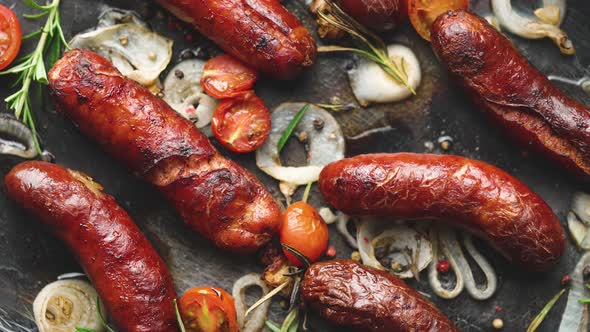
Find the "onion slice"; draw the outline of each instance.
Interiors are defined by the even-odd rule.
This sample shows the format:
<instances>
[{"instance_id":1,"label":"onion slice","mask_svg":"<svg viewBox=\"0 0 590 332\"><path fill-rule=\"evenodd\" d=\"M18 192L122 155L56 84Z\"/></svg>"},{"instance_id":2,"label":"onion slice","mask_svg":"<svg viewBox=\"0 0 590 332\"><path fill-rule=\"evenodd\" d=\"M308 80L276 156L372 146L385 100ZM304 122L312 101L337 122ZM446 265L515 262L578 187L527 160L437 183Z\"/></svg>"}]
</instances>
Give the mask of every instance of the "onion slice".
<instances>
[{"instance_id":1,"label":"onion slice","mask_svg":"<svg viewBox=\"0 0 590 332\"><path fill-rule=\"evenodd\" d=\"M543 0L543 8L554 7L559 11L559 18L556 25L545 23L532 16L527 16L514 10L511 4L511 0L491 0L493 11L500 24L510 32L519 36L530 39L550 38L560 49L561 53L570 55L575 53L575 49L572 42L568 37L565 32L560 29L559 26L564 18L566 9L565 0Z\"/></svg>"},{"instance_id":2,"label":"onion slice","mask_svg":"<svg viewBox=\"0 0 590 332\"><path fill-rule=\"evenodd\" d=\"M96 304L98 296L95 289L88 282L76 279L69 279L67 280L58 280L44 287L34 300L33 307L34 316L39 332L69 332L74 331L76 327L84 327L99 332L104 330L97 312Z\"/></svg>"},{"instance_id":3,"label":"onion slice","mask_svg":"<svg viewBox=\"0 0 590 332\"><path fill-rule=\"evenodd\" d=\"M351 220L351 218L347 215L341 212L340 211L337 220L337 231L343 236L346 241L348 245L355 249L358 249L358 245L357 238L350 233L348 229L348 224Z\"/></svg>"},{"instance_id":4,"label":"onion slice","mask_svg":"<svg viewBox=\"0 0 590 332\"><path fill-rule=\"evenodd\" d=\"M164 100L177 112L187 119L192 120L197 128L201 128L207 126L211 121L214 111L217 106L217 100L205 94L200 84L200 80L202 76L205 61L198 59L190 59L181 62L171 69L164 81Z\"/></svg>"},{"instance_id":5,"label":"onion slice","mask_svg":"<svg viewBox=\"0 0 590 332\"><path fill-rule=\"evenodd\" d=\"M472 270L465 256L457 238L455 231L445 228L438 231L438 236L434 230L431 235L437 241L433 243L437 252L436 244L440 245L443 254L449 260L452 270L456 277L456 282L455 286L452 290L448 290L442 286L438 276L438 271L436 268L436 260L429 266L429 282L434 292L441 297L448 299L457 297L465 287L470 295L477 300L485 300L490 298L495 292L497 288L497 277L491 265L479 252L473 244L471 235L464 233L463 238L464 245L466 250L471 256L484 274L486 281L483 287L479 287L476 283ZM440 256L434 255L435 258Z\"/></svg>"},{"instance_id":6,"label":"onion slice","mask_svg":"<svg viewBox=\"0 0 590 332\"><path fill-rule=\"evenodd\" d=\"M417 272L424 270L431 263L433 256L432 247L428 238L421 232L403 223L392 223L392 221L379 221L372 217L364 217L358 225L357 236L357 242L358 248L363 264L382 270L386 270L390 271L400 278L409 278L416 277L414 271L410 268L399 271L394 271L388 267L384 267L376 257L375 252L375 247L380 244L387 246L387 256L392 259L392 263L398 263L402 265L410 266L414 265L418 271ZM403 253L404 249L408 251L406 254ZM414 261L417 255L417 262Z\"/></svg>"},{"instance_id":7,"label":"onion slice","mask_svg":"<svg viewBox=\"0 0 590 332\"><path fill-rule=\"evenodd\" d=\"M259 275L252 273L244 276L237 280L233 285L232 296L234 297L239 329L242 332L257 332L262 330L264 326L270 306L271 302L267 301L263 303L251 312L248 317L244 317L247 310L247 305L245 300L247 287L260 287L262 291L262 297L268 294L269 290L266 284L261 279Z\"/></svg>"},{"instance_id":8,"label":"onion slice","mask_svg":"<svg viewBox=\"0 0 590 332\"><path fill-rule=\"evenodd\" d=\"M562 317L558 332L584 332L588 331L588 305L579 302L579 300L588 296L588 292L585 286L585 282L583 276L583 271L586 266L590 266L590 253L586 252L582 257L577 264L574 270L571 274L571 278L570 289L565 310Z\"/></svg>"},{"instance_id":9,"label":"onion slice","mask_svg":"<svg viewBox=\"0 0 590 332\"><path fill-rule=\"evenodd\" d=\"M308 136L309 152L306 166L296 167L281 166L278 152L277 143L295 116L306 103L283 103L275 109L271 115L271 131L266 141L256 153L256 164L263 171L272 177L286 184L284 188L291 188L318 180L320 172L327 164L344 158L345 143L342 131L339 124L330 113L316 106L311 105L293 132L306 132ZM323 127L320 131L314 127L314 121L323 123Z\"/></svg>"},{"instance_id":10,"label":"onion slice","mask_svg":"<svg viewBox=\"0 0 590 332\"><path fill-rule=\"evenodd\" d=\"M406 86L395 81L392 77L385 73L381 67L373 61L362 57L358 59L357 65L347 72L354 95L361 106L365 107L372 103L387 103L400 101L413 95ZM399 45L388 45L388 52L390 57L398 66L404 70L407 76L407 81L415 91L421 83L421 69L420 64L416 56L412 50L405 46Z\"/></svg>"},{"instance_id":11,"label":"onion slice","mask_svg":"<svg viewBox=\"0 0 590 332\"><path fill-rule=\"evenodd\" d=\"M35 158L39 154L35 148L34 137L30 129L24 124L13 116L5 113L0 113L0 155L12 155L27 159Z\"/></svg>"},{"instance_id":12,"label":"onion slice","mask_svg":"<svg viewBox=\"0 0 590 332\"><path fill-rule=\"evenodd\" d=\"M125 23L104 27L100 27L95 30L76 35L70 42L70 48L88 49L97 53L108 59L125 76L145 86L150 86L156 84L160 74L167 66L171 60L173 41L158 34L144 27L131 23Z\"/></svg>"}]
</instances>

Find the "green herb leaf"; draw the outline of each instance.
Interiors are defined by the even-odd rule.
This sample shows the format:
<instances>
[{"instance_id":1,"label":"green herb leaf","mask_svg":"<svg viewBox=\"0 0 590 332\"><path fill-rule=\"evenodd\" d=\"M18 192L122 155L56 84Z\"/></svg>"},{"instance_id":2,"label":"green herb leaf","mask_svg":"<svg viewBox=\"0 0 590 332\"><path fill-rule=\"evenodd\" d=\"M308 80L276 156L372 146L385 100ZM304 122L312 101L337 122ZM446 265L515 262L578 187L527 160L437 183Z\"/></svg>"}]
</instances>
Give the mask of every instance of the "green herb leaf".
<instances>
[{"instance_id":1,"label":"green herb leaf","mask_svg":"<svg viewBox=\"0 0 590 332\"><path fill-rule=\"evenodd\" d=\"M534 332L538 328L545 318L549 312L562 295L565 293L566 289L562 289L559 293L554 296L545 306L541 311L535 318L528 327L527 332Z\"/></svg>"},{"instance_id":2,"label":"green herb leaf","mask_svg":"<svg viewBox=\"0 0 590 332\"><path fill-rule=\"evenodd\" d=\"M265 323L266 327L273 332L280 332L280 328L275 324L269 320L266 320Z\"/></svg>"},{"instance_id":3,"label":"green herb leaf","mask_svg":"<svg viewBox=\"0 0 590 332\"><path fill-rule=\"evenodd\" d=\"M109 332L117 332L109 326L106 321L103 315L101 307L100 299L98 296L96 302L97 311L99 318L100 321L104 328Z\"/></svg>"},{"instance_id":4,"label":"green herb leaf","mask_svg":"<svg viewBox=\"0 0 590 332\"><path fill-rule=\"evenodd\" d=\"M259 306L265 302L269 300L287 286L290 282L290 280L287 280L282 284L277 287L264 296L255 303L246 311L245 316L246 317L255 309Z\"/></svg>"},{"instance_id":5,"label":"green herb leaf","mask_svg":"<svg viewBox=\"0 0 590 332\"><path fill-rule=\"evenodd\" d=\"M186 332L186 331L178 306L177 301L175 298L173 301L177 322L181 332Z\"/></svg>"},{"instance_id":6,"label":"green herb leaf","mask_svg":"<svg viewBox=\"0 0 590 332\"><path fill-rule=\"evenodd\" d=\"M310 181L306 186L305 190L303 194L302 201L306 203L309 197L310 192L313 182Z\"/></svg>"},{"instance_id":7,"label":"green herb leaf","mask_svg":"<svg viewBox=\"0 0 590 332\"><path fill-rule=\"evenodd\" d=\"M96 332L95 330L87 328L81 327L75 327L75 332Z\"/></svg>"},{"instance_id":8,"label":"green herb leaf","mask_svg":"<svg viewBox=\"0 0 590 332\"><path fill-rule=\"evenodd\" d=\"M310 261L306 256L296 249L290 246L285 244L281 244L283 248L292 254L303 264L305 268L307 268L311 265Z\"/></svg>"},{"instance_id":9,"label":"green herb leaf","mask_svg":"<svg viewBox=\"0 0 590 332\"><path fill-rule=\"evenodd\" d=\"M302 107L291 121L288 126L287 128L280 138L277 146L278 152L280 155L280 153L291 136L296 127L310 107L310 106L311 105L307 104Z\"/></svg>"},{"instance_id":10,"label":"green herb leaf","mask_svg":"<svg viewBox=\"0 0 590 332\"><path fill-rule=\"evenodd\" d=\"M292 309L287 316L280 329L280 332L297 332L297 330L299 323L298 317L299 313L299 309Z\"/></svg>"}]
</instances>

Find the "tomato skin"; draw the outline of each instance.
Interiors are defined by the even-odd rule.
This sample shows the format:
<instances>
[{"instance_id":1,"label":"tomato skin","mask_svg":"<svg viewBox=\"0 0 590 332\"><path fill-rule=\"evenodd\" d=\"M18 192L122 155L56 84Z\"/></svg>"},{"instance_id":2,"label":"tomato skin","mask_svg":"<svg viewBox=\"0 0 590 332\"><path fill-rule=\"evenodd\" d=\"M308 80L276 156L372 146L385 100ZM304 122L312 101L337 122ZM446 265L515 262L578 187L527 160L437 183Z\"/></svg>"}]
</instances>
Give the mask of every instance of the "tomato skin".
<instances>
[{"instance_id":1,"label":"tomato skin","mask_svg":"<svg viewBox=\"0 0 590 332\"><path fill-rule=\"evenodd\" d=\"M411 23L420 36L426 40L430 41L431 27L438 16L450 10L465 9L469 9L469 0L408 0L408 10Z\"/></svg>"},{"instance_id":2,"label":"tomato skin","mask_svg":"<svg viewBox=\"0 0 590 332\"><path fill-rule=\"evenodd\" d=\"M0 4L0 70L6 68L17 56L20 50L22 39L22 32L20 23L15 13L8 8Z\"/></svg>"},{"instance_id":3,"label":"tomato skin","mask_svg":"<svg viewBox=\"0 0 590 332\"><path fill-rule=\"evenodd\" d=\"M183 294L179 301L179 310L187 332L238 332L237 316L233 297L223 289L205 286L201 287L191 288Z\"/></svg>"},{"instance_id":4,"label":"tomato skin","mask_svg":"<svg viewBox=\"0 0 590 332\"><path fill-rule=\"evenodd\" d=\"M221 144L228 149L234 152L243 153L253 152L261 146L269 135L271 127L270 112L262 100L252 91L247 91L228 99L222 100L218 105L213 115L211 126L214 135Z\"/></svg>"},{"instance_id":5,"label":"tomato skin","mask_svg":"<svg viewBox=\"0 0 590 332\"><path fill-rule=\"evenodd\" d=\"M280 232L280 240L281 244L287 245L297 250L307 257L312 263L318 260L326 250L328 245L329 235L328 226L319 214L316 209L304 202L300 201L289 206L282 215L282 222ZM283 248L284 253L292 264L299 267L303 266L302 262L295 256Z\"/></svg>"},{"instance_id":6,"label":"tomato skin","mask_svg":"<svg viewBox=\"0 0 590 332\"><path fill-rule=\"evenodd\" d=\"M205 64L202 78L200 83L206 93L212 97L220 99L233 97L243 91L251 90L258 78L257 72L231 56L224 54L211 59Z\"/></svg>"}]
</instances>

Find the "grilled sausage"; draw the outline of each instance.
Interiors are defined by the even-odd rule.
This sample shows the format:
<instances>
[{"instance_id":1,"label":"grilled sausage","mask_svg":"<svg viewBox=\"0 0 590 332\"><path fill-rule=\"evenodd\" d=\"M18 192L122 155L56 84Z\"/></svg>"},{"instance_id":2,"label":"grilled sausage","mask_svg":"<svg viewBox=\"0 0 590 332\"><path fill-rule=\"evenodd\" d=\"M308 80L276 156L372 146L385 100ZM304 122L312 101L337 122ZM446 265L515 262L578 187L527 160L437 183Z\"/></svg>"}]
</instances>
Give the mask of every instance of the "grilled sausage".
<instances>
[{"instance_id":1,"label":"grilled sausage","mask_svg":"<svg viewBox=\"0 0 590 332\"><path fill-rule=\"evenodd\" d=\"M178 115L162 100L154 96L145 88L121 75L107 60L87 50L74 50L67 53L53 67L49 74L50 90L58 106L58 110L77 125L82 132L99 143L101 147L160 190L176 208L187 224L215 243L218 247L243 253L253 252L269 241L278 230L280 211L277 204L263 186L252 174L219 154L204 135L197 130L191 122Z\"/></svg>"},{"instance_id":2,"label":"grilled sausage","mask_svg":"<svg viewBox=\"0 0 590 332\"><path fill-rule=\"evenodd\" d=\"M432 47L457 83L465 89L476 105L511 137L522 145L535 151L558 163L570 171L590 181L590 113L587 107L569 97L556 87L540 72L534 68L516 49L512 43L484 20L474 14L464 11L456 11L441 15L435 22L432 28Z\"/></svg>"},{"instance_id":3,"label":"grilled sausage","mask_svg":"<svg viewBox=\"0 0 590 332\"><path fill-rule=\"evenodd\" d=\"M432 304L413 289L407 286L403 281L387 271L382 271L366 266L351 260L334 260L313 264L306 272L301 284L301 294L303 303L315 310L319 311L320 315L329 322L337 326L351 328L356 331L369 332L427 332L434 331L455 332L459 331L451 321Z\"/></svg>"},{"instance_id":4,"label":"grilled sausage","mask_svg":"<svg viewBox=\"0 0 590 332\"><path fill-rule=\"evenodd\" d=\"M194 26L197 30L220 46L223 50L264 73L279 79L292 79L302 70L312 65L316 56L316 44L311 35L295 16L291 14L276 0L211 0L205 1L183 0L156 0L156 2L171 12L180 19Z\"/></svg>"},{"instance_id":5,"label":"grilled sausage","mask_svg":"<svg viewBox=\"0 0 590 332\"><path fill-rule=\"evenodd\" d=\"M391 30L398 26L408 13L406 1L402 0L338 0L337 2L343 10L363 25L375 31L386 31Z\"/></svg>"},{"instance_id":6,"label":"grilled sausage","mask_svg":"<svg viewBox=\"0 0 590 332\"><path fill-rule=\"evenodd\" d=\"M176 296L171 277L164 263L148 241L124 210L115 201L112 197L102 192L102 187L84 174L49 163L33 161L19 164L8 173L4 180L4 185L8 196L14 200L40 220L75 253L120 331L139 332L166 332L178 331L173 303Z\"/></svg>"},{"instance_id":7,"label":"grilled sausage","mask_svg":"<svg viewBox=\"0 0 590 332\"><path fill-rule=\"evenodd\" d=\"M494 166L478 161L456 156L403 153L393 154L379 154L358 156L330 164L321 172L319 182L320 190L327 202L343 212L353 215L375 215L390 216L400 219L433 219L466 229L485 238L511 262L525 269L536 271L544 271L556 264L565 251L565 237L559 221L550 208L541 198L518 180Z\"/></svg>"}]
</instances>

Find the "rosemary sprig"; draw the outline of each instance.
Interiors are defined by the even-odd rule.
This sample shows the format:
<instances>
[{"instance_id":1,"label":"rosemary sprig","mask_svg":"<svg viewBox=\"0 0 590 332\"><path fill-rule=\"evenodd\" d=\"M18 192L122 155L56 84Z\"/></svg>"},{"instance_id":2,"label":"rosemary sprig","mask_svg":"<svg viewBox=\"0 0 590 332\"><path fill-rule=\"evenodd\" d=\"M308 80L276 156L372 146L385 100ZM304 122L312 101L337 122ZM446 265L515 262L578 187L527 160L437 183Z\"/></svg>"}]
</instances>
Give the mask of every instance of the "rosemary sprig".
<instances>
[{"instance_id":1,"label":"rosemary sprig","mask_svg":"<svg viewBox=\"0 0 590 332\"><path fill-rule=\"evenodd\" d=\"M564 288L549 301L541 311L535 318L528 327L527 332L534 332L538 328L545 318L549 312L554 306L561 296L565 293L566 289Z\"/></svg>"},{"instance_id":2,"label":"rosemary sprig","mask_svg":"<svg viewBox=\"0 0 590 332\"><path fill-rule=\"evenodd\" d=\"M177 323L181 332L186 332L186 331L179 309L178 304L176 299L173 300L173 301Z\"/></svg>"},{"instance_id":3,"label":"rosemary sprig","mask_svg":"<svg viewBox=\"0 0 590 332\"><path fill-rule=\"evenodd\" d=\"M360 48L344 47L333 45L320 47L319 52L353 52L361 55L376 63L391 77L397 82L406 86L415 96L416 92L408 82L407 74L402 65L402 69L390 59L387 47L380 37L364 27L359 23L347 14L339 7L330 0L325 0L325 5L317 11L321 19L338 28L345 31L356 41Z\"/></svg>"},{"instance_id":4,"label":"rosemary sprig","mask_svg":"<svg viewBox=\"0 0 590 332\"><path fill-rule=\"evenodd\" d=\"M280 155L280 153L293 133L293 132L307 111L310 107L310 104L305 104L298 112L295 116L291 121L286 129L281 136L277 144L277 151Z\"/></svg>"},{"instance_id":5,"label":"rosemary sprig","mask_svg":"<svg viewBox=\"0 0 590 332\"><path fill-rule=\"evenodd\" d=\"M25 14L24 18L35 19L47 16L47 20L43 28L23 37L23 39L29 39L39 36L39 40L37 46L33 52L17 60L15 65L9 69L0 73L0 75L14 74L17 75L14 86L21 85L19 90L5 99L9 109L13 110L16 117L22 121L31 129L36 149L38 153L42 153L38 140L36 127L32 112L31 87L32 83L36 83L40 86L48 84L45 60L47 57L47 65L52 66L61 54L62 46L68 48L61 28L60 21L59 8L60 0L52 0L48 5L40 5L33 0L23 0L24 3L33 9L40 10L40 13L29 15Z\"/></svg>"}]
</instances>

